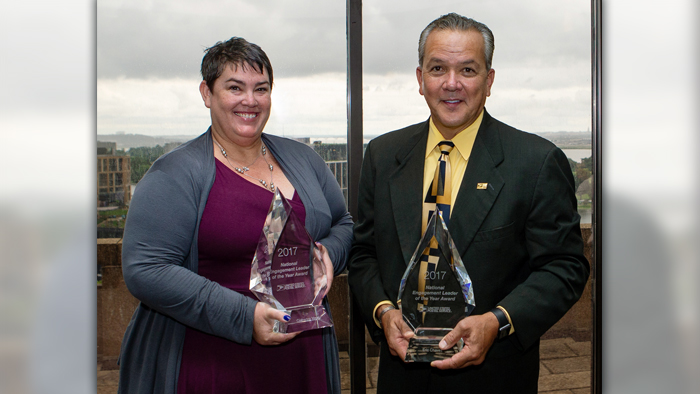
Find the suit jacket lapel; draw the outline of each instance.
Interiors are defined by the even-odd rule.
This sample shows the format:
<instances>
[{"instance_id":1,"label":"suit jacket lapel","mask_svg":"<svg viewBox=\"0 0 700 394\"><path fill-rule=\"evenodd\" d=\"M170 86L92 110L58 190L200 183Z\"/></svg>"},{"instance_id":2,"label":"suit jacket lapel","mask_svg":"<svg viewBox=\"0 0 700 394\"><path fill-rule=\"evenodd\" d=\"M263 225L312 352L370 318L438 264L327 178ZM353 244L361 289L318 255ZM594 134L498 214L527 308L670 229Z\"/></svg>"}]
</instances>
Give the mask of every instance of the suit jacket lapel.
<instances>
[{"instance_id":1,"label":"suit jacket lapel","mask_svg":"<svg viewBox=\"0 0 700 394\"><path fill-rule=\"evenodd\" d=\"M427 143L428 129L428 122L416 126L415 133L410 136L396 154L396 169L390 177L390 192L391 204L405 264L409 261L417 246L421 235L421 229L423 174L425 159L425 148Z\"/></svg>"},{"instance_id":2,"label":"suit jacket lapel","mask_svg":"<svg viewBox=\"0 0 700 394\"><path fill-rule=\"evenodd\" d=\"M485 110L484 116L475 141L450 219L449 229L460 255L464 255L481 225L494 203L504 184L504 180L497 167L503 160L503 153L499 134L495 122ZM477 188L477 184L486 184L485 189Z\"/></svg>"}]
</instances>

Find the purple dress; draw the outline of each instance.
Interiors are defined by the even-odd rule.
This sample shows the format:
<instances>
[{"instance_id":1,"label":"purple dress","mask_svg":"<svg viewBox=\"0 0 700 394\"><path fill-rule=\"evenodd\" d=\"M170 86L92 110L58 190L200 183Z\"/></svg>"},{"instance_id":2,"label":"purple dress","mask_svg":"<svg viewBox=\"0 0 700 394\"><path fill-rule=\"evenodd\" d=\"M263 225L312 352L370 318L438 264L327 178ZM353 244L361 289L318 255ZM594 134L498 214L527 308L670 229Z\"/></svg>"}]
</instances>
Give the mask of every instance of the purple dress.
<instances>
[{"instance_id":1,"label":"purple dress","mask_svg":"<svg viewBox=\"0 0 700 394\"><path fill-rule=\"evenodd\" d=\"M310 330L302 333L290 341L278 346L261 346L253 340L251 345L240 344L187 327L183 349L178 385L178 394L205 393L228 393L265 394L278 392L293 393L327 393L324 353L321 330ZM201 221L198 237L199 263L198 274L228 288L255 299L249 289L251 264L272 198L272 193L244 179L216 159L216 178L209 195ZM305 207L296 193L290 202L294 211L303 223L305 218Z\"/></svg>"}]
</instances>

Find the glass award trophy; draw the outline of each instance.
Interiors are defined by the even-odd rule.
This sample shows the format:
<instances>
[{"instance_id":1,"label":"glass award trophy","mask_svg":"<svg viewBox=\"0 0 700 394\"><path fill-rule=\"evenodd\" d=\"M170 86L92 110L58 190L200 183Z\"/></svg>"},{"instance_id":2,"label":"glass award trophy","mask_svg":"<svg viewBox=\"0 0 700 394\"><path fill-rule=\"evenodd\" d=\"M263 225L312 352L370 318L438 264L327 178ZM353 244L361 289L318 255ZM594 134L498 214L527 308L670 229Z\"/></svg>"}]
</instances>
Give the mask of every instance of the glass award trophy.
<instances>
[{"instance_id":1,"label":"glass award trophy","mask_svg":"<svg viewBox=\"0 0 700 394\"><path fill-rule=\"evenodd\" d=\"M250 283L250 289L260 301L264 302L279 310L285 311L291 318L289 322L275 322L274 332L288 333L332 326L332 319L322 304L327 286L327 278L321 254L297 215L293 211L290 204L277 189L274 195L252 263Z\"/></svg>"},{"instance_id":2,"label":"glass award trophy","mask_svg":"<svg viewBox=\"0 0 700 394\"><path fill-rule=\"evenodd\" d=\"M441 211L436 210L427 224L426 230L413 255L401 280L397 303L404 319L414 332L414 336L410 339L405 359L406 362L427 362L449 358L461 350L463 346L462 340L451 349L441 350L438 345L442 338L454 328L460 320L470 315L475 307L474 297L471 280L444 222Z\"/></svg>"}]
</instances>

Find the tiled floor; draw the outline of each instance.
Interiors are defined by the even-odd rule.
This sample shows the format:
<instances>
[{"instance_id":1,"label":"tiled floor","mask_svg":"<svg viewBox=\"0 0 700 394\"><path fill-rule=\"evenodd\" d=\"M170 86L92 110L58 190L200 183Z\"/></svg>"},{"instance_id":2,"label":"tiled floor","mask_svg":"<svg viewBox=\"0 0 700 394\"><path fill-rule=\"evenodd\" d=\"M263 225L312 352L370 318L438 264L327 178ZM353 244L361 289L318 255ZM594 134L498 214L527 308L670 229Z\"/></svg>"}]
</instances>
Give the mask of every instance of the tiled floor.
<instances>
[{"instance_id":1,"label":"tiled floor","mask_svg":"<svg viewBox=\"0 0 700 394\"><path fill-rule=\"evenodd\" d=\"M540 346L540 369L539 392L550 394L590 394L591 342L577 342L570 338L555 339L543 340ZM98 363L97 378L97 394L117 394L118 370L102 370ZM367 363L368 376L366 380L367 384L367 394L376 394L377 366L377 357L369 357ZM343 394L350 394L349 369L349 360L347 352L341 352L341 388Z\"/></svg>"},{"instance_id":2,"label":"tiled floor","mask_svg":"<svg viewBox=\"0 0 700 394\"><path fill-rule=\"evenodd\" d=\"M591 377L591 342L576 342L570 338L543 340L540 346L540 368L539 391L551 394L577 394L590 393Z\"/></svg>"},{"instance_id":3,"label":"tiled floor","mask_svg":"<svg viewBox=\"0 0 700 394\"><path fill-rule=\"evenodd\" d=\"M117 394L119 371L117 370L101 370L101 366L98 361L97 378L97 387L96 394Z\"/></svg>"}]
</instances>

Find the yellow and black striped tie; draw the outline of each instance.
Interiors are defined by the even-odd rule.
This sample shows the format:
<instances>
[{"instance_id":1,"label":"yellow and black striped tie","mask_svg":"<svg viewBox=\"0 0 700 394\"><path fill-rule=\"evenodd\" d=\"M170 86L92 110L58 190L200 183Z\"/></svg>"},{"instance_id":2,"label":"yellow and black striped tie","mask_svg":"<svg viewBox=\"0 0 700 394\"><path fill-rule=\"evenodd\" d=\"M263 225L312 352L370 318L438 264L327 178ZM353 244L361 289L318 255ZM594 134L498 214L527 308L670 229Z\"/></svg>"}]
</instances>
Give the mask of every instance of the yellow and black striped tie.
<instances>
[{"instance_id":1,"label":"yellow and black striped tie","mask_svg":"<svg viewBox=\"0 0 700 394\"><path fill-rule=\"evenodd\" d=\"M426 194L423 207L422 228L422 232L425 233L428 221L436 210L441 210L444 222L449 225L451 202L451 169L449 155L455 145L450 141L443 141L438 144L441 153L438 161L433 180ZM439 259L439 253L436 239L433 237L430 242L430 246L425 249L421 258L419 277L419 291L425 291L425 278L428 277L427 273L434 272L437 267ZM427 298L424 302L427 306Z\"/></svg>"}]
</instances>

